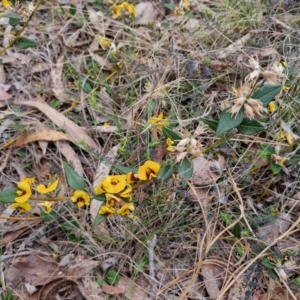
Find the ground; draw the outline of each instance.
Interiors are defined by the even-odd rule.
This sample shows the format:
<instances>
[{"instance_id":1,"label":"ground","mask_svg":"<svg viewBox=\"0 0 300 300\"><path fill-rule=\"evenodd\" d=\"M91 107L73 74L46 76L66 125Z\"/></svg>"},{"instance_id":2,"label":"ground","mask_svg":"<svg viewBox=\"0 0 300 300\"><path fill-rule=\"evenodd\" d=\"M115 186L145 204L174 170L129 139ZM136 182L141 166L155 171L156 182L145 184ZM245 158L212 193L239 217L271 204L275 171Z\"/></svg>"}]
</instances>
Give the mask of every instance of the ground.
<instances>
[{"instance_id":1,"label":"ground","mask_svg":"<svg viewBox=\"0 0 300 300\"><path fill-rule=\"evenodd\" d=\"M233 0L202 1L196 0L131 2L96 0L59 0L20 2L3 0L0 9L0 147L1 163L0 168L1 300L26 299L226 299L231 300L300 299L299 254L299 183L300 139L299 114L300 43L299 18L300 6L297 1L259 1Z\"/></svg>"}]
</instances>

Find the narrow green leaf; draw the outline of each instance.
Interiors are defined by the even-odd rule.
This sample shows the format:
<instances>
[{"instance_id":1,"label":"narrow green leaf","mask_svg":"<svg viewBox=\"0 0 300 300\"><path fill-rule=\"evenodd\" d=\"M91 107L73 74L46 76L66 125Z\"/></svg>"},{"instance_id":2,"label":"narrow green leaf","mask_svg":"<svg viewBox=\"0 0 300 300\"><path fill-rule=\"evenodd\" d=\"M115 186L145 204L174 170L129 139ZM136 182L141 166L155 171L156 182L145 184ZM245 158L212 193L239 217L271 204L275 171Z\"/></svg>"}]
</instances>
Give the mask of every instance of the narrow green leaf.
<instances>
[{"instance_id":1,"label":"narrow green leaf","mask_svg":"<svg viewBox=\"0 0 300 300\"><path fill-rule=\"evenodd\" d=\"M106 280L108 284L113 285L117 284L118 282L121 278L121 276L114 270L109 270L106 275Z\"/></svg>"},{"instance_id":2,"label":"narrow green leaf","mask_svg":"<svg viewBox=\"0 0 300 300\"><path fill-rule=\"evenodd\" d=\"M178 166L178 174L181 178L185 178L188 179L192 177L193 173L193 165L191 161L186 157L180 162L180 164Z\"/></svg>"},{"instance_id":3,"label":"narrow green leaf","mask_svg":"<svg viewBox=\"0 0 300 300\"><path fill-rule=\"evenodd\" d=\"M126 174L130 172L137 173L138 169L134 167L129 167L118 165L114 165L113 167L118 170L124 174Z\"/></svg>"},{"instance_id":4,"label":"narrow green leaf","mask_svg":"<svg viewBox=\"0 0 300 300\"><path fill-rule=\"evenodd\" d=\"M274 264L267 259L266 259L262 261L261 260L261 264L268 269L275 269L276 267Z\"/></svg>"},{"instance_id":5,"label":"narrow green leaf","mask_svg":"<svg viewBox=\"0 0 300 300\"><path fill-rule=\"evenodd\" d=\"M300 155L298 154L294 154L296 155L291 156L289 160L286 164L287 165L293 165L299 162L300 160Z\"/></svg>"},{"instance_id":6,"label":"narrow green leaf","mask_svg":"<svg viewBox=\"0 0 300 300\"><path fill-rule=\"evenodd\" d=\"M72 16L76 15L77 10L75 5L71 4L70 7L69 12Z\"/></svg>"},{"instance_id":7,"label":"narrow green leaf","mask_svg":"<svg viewBox=\"0 0 300 300\"><path fill-rule=\"evenodd\" d=\"M11 189L7 189L0 192L0 202L5 203L13 203L15 198L17 197L16 191L19 189L15 188L9 188Z\"/></svg>"},{"instance_id":8,"label":"narrow green leaf","mask_svg":"<svg viewBox=\"0 0 300 300\"><path fill-rule=\"evenodd\" d=\"M274 147L273 149L272 145L266 144L261 144L261 148L260 155L262 158L267 159L269 160L271 157L271 155L276 153Z\"/></svg>"},{"instance_id":9,"label":"narrow green leaf","mask_svg":"<svg viewBox=\"0 0 300 300\"><path fill-rule=\"evenodd\" d=\"M165 127L163 127L162 130L162 132L166 139L169 138L173 141L178 141L182 139L181 135L169 128Z\"/></svg>"},{"instance_id":10,"label":"narrow green leaf","mask_svg":"<svg viewBox=\"0 0 300 300\"><path fill-rule=\"evenodd\" d=\"M282 89L282 85L268 85L266 86L261 87L263 88L258 88L253 94L251 98L255 99L259 99L262 103L262 105L266 107Z\"/></svg>"},{"instance_id":11,"label":"narrow green leaf","mask_svg":"<svg viewBox=\"0 0 300 300\"><path fill-rule=\"evenodd\" d=\"M171 11L175 10L175 5L171 3L165 3L164 6L170 10L173 10Z\"/></svg>"},{"instance_id":12,"label":"narrow green leaf","mask_svg":"<svg viewBox=\"0 0 300 300\"><path fill-rule=\"evenodd\" d=\"M201 119L205 125L208 125L212 130L216 131L218 126L219 121L217 120Z\"/></svg>"},{"instance_id":13,"label":"narrow green leaf","mask_svg":"<svg viewBox=\"0 0 300 300\"><path fill-rule=\"evenodd\" d=\"M100 277L96 277L96 282L100 288L102 287L103 283L103 279Z\"/></svg>"},{"instance_id":14,"label":"narrow green leaf","mask_svg":"<svg viewBox=\"0 0 300 300\"><path fill-rule=\"evenodd\" d=\"M252 119L244 118L240 125L237 128L240 133L245 134L252 135L250 134L255 134L261 131L266 129L266 128L263 124L256 120Z\"/></svg>"},{"instance_id":15,"label":"narrow green leaf","mask_svg":"<svg viewBox=\"0 0 300 300\"><path fill-rule=\"evenodd\" d=\"M274 174L276 175L277 174L282 170L282 166L279 165L274 162L271 162L270 167L273 173Z\"/></svg>"},{"instance_id":16,"label":"narrow green leaf","mask_svg":"<svg viewBox=\"0 0 300 300\"><path fill-rule=\"evenodd\" d=\"M16 43L16 46L20 48L21 49L26 49L28 48L40 46L40 44L36 42L24 37L20 37Z\"/></svg>"},{"instance_id":17,"label":"narrow green leaf","mask_svg":"<svg viewBox=\"0 0 300 300\"><path fill-rule=\"evenodd\" d=\"M103 221L108 217L104 215L97 214L97 215L92 225L92 230L96 230L94 229Z\"/></svg>"},{"instance_id":18,"label":"narrow green leaf","mask_svg":"<svg viewBox=\"0 0 300 300\"><path fill-rule=\"evenodd\" d=\"M102 195L93 195L93 199L100 201L106 201L106 197L105 194L100 194Z\"/></svg>"},{"instance_id":19,"label":"narrow green leaf","mask_svg":"<svg viewBox=\"0 0 300 300\"><path fill-rule=\"evenodd\" d=\"M172 165L166 165L162 167L158 175L158 179L160 179L164 182L168 180L170 178L171 178L174 172L174 169Z\"/></svg>"},{"instance_id":20,"label":"narrow green leaf","mask_svg":"<svg viewBox=\"0 0 300 300\"><path fill-rule=\"evenodd\" d=\"M13 13L6 13L8 14L4 14L0 16L3 17L13 19L19 19L23 18L18 15L19 14Z\"/></svg>"},{"instance_id":21,"label":"narrow green leaf","mask_svg":"<svg viewBox=\"0 0 300 300\"><path fill-rule=\"evenodd\" d=\"M63 164L65 171L67 179L68 184L75 190L84 190L84 184L85 186L84 178L81 176L75 171L65 162L63 162Z\"/></svg>"},{"instance_id":22,"label":"narrow green leaf","mask_svg":"<svg viewBox=\"0 0 300 300\"><path fill-rule=\"evenodd\" d=\"M238 114L235 116L233 118L229 112L229 109L227 109L221 112L219 123L216 131L216 135L219 136L220 136L224 133L240 125L244 118L244 114L242 110L240 110Z\"/></svg>"}]
</instances>

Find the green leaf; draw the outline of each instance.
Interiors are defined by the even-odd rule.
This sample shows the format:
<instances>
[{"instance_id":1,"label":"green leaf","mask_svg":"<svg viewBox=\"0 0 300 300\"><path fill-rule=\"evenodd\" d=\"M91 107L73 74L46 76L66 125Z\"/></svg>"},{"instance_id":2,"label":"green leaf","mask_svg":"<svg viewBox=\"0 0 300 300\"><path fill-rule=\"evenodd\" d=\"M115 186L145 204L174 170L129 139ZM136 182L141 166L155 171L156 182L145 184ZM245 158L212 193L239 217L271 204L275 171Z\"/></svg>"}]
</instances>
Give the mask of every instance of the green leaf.
<instances>
[{"instance_id":1,"label":"green leaf","mask_svg":"<svg viewBox=\"0 0 300 300\"><path fill-rule=\"evenodd\" d=\"M270 167L273 173L274 174L276 175L277 174L282 170L282 166L279 165L274 162L271 162Z\"/></svg>"},{"instance_id":2,"label":"green leaf","mask_svg":"<svg viewBox=\"0 0 300 300\"><path fill-rule=\"evenodd\" d=\"M73 218L69 221L64 222L61 226L64 231L67 231L75 228L79 228L79 225L76 219L74 218Z\"/></svg>"},{"instance_id":3,"label":"green leaf","mask_svg":"<svg viewBox=\"0 0 300 300\"><path fill-rule=\"evenodd\" d=\"M6 13L8 14L4 14L0 16L3 17L13 19L19 19L23 18L18 15L19 14L13 13Z\"/></svg>"},{"instance_id":4,"label":"green leaf","mask_svg":"<svg viewBox=\"0 0 300 300\"><path fill-rule=\"evenodd\" d=\"M43 220L48 222L52 221L56 219L58 214L54 211L53 210L49 213L48 213L44 211L43 210L40 214L40 218L41 216Z\"/></svg>"},{"instance_id":5,"label":"green leaf","mask_svg":"<svg viewBox=\"0 0 300 300\"><path fill-rule=\"evenodd\" d=\"M267 144L261 144L261 147L260 156L265 159L269 160L271 157L271 155L276 153L274 148L271 145Z\"/></svg>"},{"instance_id":6,"label":"green leaf","mask_svg":"<svg viewBox=\"0 0 300 300\"><path fill-rule=\"evenodd\" d=\"M181 135L169 128L165 127L163 127L162 130L162 132L166 139L169 138L173 141L178 141L182 139Z\"/></svg>"},{"instance_id":7,"label":"green leaf","mask_svg":"<svg viewBox=\"0 0 300 300\"><path fill-rule=\"evenodd\" d=\"M266 129L266 127L261 123L256 120L252 119L244 118L240 125L237 128L240 133L249 135L254 134Z\"/></svg>"},{"instance_id":8,"label":"green leaf","mask_svg":"<svg viewBox=\"0 0 300 300\"><path fill-rule=\"evenodd\" d=\"M96 282L100 288L102 287L103 283L103 279L100 277L96 277Z\"/></svg>"},{"instance_id":9,"label":"green leaf","mask_svg":"<svg viewBox=\"0 0 300 300\"><path fill-rule=\"evenodd\" d=\"M21 49L26 49L28 48L40 46L40 44L36 42L24 37L20 37L17 41L15 45Z\"/></svg>"},{"instance_id":10,"label":"green leaf","mask_svg":"<svg viewBox=\"0 0 300 300\"><path fill-rule=\"evenodd\" d=\"M165 3L164 6L170 10L173 10L171 11L175 10L175 5L170 3Z\"/></svg>"},{"instance_id":11,"label":"green leaf","mask_svg":"<svg viewBox=\"0 0 300 300\"><path fill-rule=\"evenodd\" d=\"M267 259L264 260L263 261L262 259L261 264L268 269L275 269L276 267L274 264Z\"/></svg>"},{"instance_id":12,"label":"green leaf","mask_svg":"<svg viewBox=\"0 0 300 300\"><path fill-rule=\"evenodd\" d=\"M72 16L76 15L77 10L75 5L71 4L70 7L69 12Z\"/></svg>"},{"instance_id":13,"label":"green leaf","mask_svg":"<svg viewBox=\"0 0 300 300\"><path fill-rule=\"evenodd\" d=\"M202 119L201 117L201 119L205 125L208 125L212 130L216 131L218 126L219 121L218 120L214 120Z\"/></svg>"},{"instance_id":14,"label":"green leaf","mask_svg":"<svg viewBox=\"0 0 300 300\"><path fill-rule=\"evenodd\" d=\"M298 154L294 154L296 155L291 156L288 162L286 162L286 165L293 165L299 162L300 160L300 155Z\"/></svg>"},{"instance_id":15,"label":"green leaf","mask_svg":"<svg viewBox=\"0 0 300 300\"><path fill-rule=\"evenodd\" d=\"M9 188L11 189L7 189L0 192L0 202L5 203L13 203L16 197L18 197L17 193L16 195L17 188Z\"/></svg>"},{"instance_id":16,"label":"green leaf","mask_svg":"<svg viewBox=\"0 0 300 300\"><path fill-rule=\"evenodd\" d=\"M178 166L178 174L181 178L185 178L188 179L192 177L193 173L193 165L191 161L186 157L180 162L180 164Z\"/></svg>"},{"instance_id":17,"label":"green leaf","mask_svg":"<svg viewBox=\"0 0 300 300\"><path fill-rule=\"evenodd\" d=\"M85 186L84 178L81 176L75 171L65 162L63 162L63 164L65 171L67 179L68 184L75 190L84 190L84 184Z\"/></svg>"},{"instance_id":18,"label":"green leaf","mask_svg":"<svg viewBox=\"0 0 300 300\"><path fill-rule=\"evenodd\" d=\"M100 195L93 195L93 199L100 201L106 201L106 197L104 193Z\"/></svg>"},{"instance_id":19,"label":"green leaf","mask_svg":"<svg viewBox=\"0 0 300 300\"><path fill-rule=\"evenodd\" d=\"M117 284L118 282L121 278L121 276L114 270L109 270L106 275L106 280L108 284L113 285Z\"/></svg>"},{"instance_id":20,"label":"green leaf","mask_svg":"<svg viewBox=\"0 0 300 300\"><path fill-rule=\"evenodd\" d=\"M108 217L106 215L102 215L98 214L97 215L94 221L92 226L92 230L96 230L94 229L103 221Z\"/></svg>"},{"instance_id":21,"label":"green leaf","mask_svg":"<svg viewBox=\"0 0 300 300\"><path fill-rule=\"evenodd\" d=\"M17 26L21 18L18 14L14 13L7 13L9 14L5 14L1 16L4 17L9 18L9 24L14 27Z\"/></svg>"},{"instance_id":22,"label":"green leaf","mask_svg":"<svg viewBox=\"0 0 300 300\"><path fill-rule=\"evenodd\" d=\"M261 87L263 88L258 88L253 94L251 98L255 99L259 99L262 103L262 105L266 107L282 89L282 85L268 85L266 86Z\"/></svg>"},{"instance_id":23,"label":"green leaf","mask_svg":"<svg viewBox=\"0 0 300 300\"><path fill-rule=\"evenodd\" d=\"M118 170L124 174L126 174L130 172L137 173L138 169L134 167L125 167L127 166L114 165L113 167Z\"/></svg>"},{"instance_id":24,"label":"green leaf","mask_svg":"<svg viewBox=\"0 0 300 300\"><path fill-rule=\"evenodd\" d=\"M241 235L242 228L240 224L238 223L236 224L235 224L231 230L232 234L237 238L240 239Z\"/></svg>"},{"instance_id":25,"label":"green leaf","mask_svg":"<svg viewBox=\"0 0 300 300\"><path fill-rule=\"evenodd\" d=\"M228 113L229 109L227 109L221 112L219 123L216 131L216 135L219 136L220 136L224 133L236 127L241 124L242 120L243 122L244 114L242 110L239 111L239 112L236 116L232 117L230 113L229 112Z\"/></svg>"},{"instance_id":26,"label":"green leaf","mask_svg":"<svg viewBox=\"0 0 300 300\"><path fill-rule=\"evenodd\" d=\"M166 165L162 167L158 175L158 179L160 179L164 182L168 180L170 178L171 178L174 172L174 169L172 165Z\"/></svg>"}]
</instances>

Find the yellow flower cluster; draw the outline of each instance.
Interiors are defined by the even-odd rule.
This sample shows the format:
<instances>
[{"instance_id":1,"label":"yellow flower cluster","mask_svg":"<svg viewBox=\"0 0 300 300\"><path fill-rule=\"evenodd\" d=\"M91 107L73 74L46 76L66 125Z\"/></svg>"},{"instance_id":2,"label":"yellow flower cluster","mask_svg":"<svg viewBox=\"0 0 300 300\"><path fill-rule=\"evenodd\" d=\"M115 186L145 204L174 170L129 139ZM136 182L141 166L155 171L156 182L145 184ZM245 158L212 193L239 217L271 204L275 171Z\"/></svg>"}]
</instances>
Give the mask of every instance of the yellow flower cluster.
<instances>
[{"instance_id":1,"label":"yellow flower cluster","mask_svg":"<svg viewBox=\"0 0 300 300\"><path fill-rule=\"evenodd\" d=\"M160 170L160 166L158 163L149 160L139 167L137 174L130 172L126 175L109 175L105 177L95 189L94 191L96 195L100 195L105 193L106 202L105 205L102 205L99 211L99 215L107 215L108 217L112 216L116 214L123 216L129 215L135 210L132 200L133 199L132 194L133 188L132 184L151 180L157 177Z\"/></svg>"},{"instance_id":2,"label":"yellow flower cluster","mask_svg":"<svg viewBox=\"0 0 300 300\"><path fill-rule=\"evenodd\" d=\"M190 3L190 1L188 0L181 0L178 6L177 5L174 11L174 14L179 15L184 15L185 13L186 12L191 10Z\"/></svg>"},{"instance_id":3,"label":"yellow flower cluster","mask_svg":"<svg viewBox=\"0 0 300 300\"><path fill-rule=\"evenodd\" d=\"M122 2L122 3L118 5L116 4L113 5L112 9L112 13L118 17L116 18L120 18L122 15L123 12L131 17L136 17L137 15L137 13L134 5L130 4L127 2Z\"/></svg>"},{"instance_id":4,"label":"yellow flower cluster","mask_svg":"<svg viewBox=\"0 0 300 300\"><path fill-rule=\"evenodd\" d=\"M22 211L31 211L31 206L28 202L32 196L32 186L36 180L33 178L24 178L17 185L18 189L16 192L17 197L15 199L15 203L11 204L11 208L15 210L19 208ZM90 203L90 197L87 192L80 190L76 190L71 198L71 201L76 202L79 208L85 205L88 206ZM35 190L40 194L44 195L53 192L57 189L59 182L58 178L51 181L46 185L41 184L37 186ZM45 208L43 209L48 213L50 213L52 209L52 205L49 201L45 201L38 205Z\"/></svg>"},{"instance_id":5,"label":"yellow flower cluster","mask_svg":"<svg viewBox=\"0 0 300 300\"><path fill-rule=\"evenodd\" d=\"M149 124L153 125L153 128L155 128L160 131L161 131L164 126L168 124L168 120L167 120L165 115L163 113L159 113L159 115L155 116L154 116L149 120Z\"/></svg>"}]
</instances>

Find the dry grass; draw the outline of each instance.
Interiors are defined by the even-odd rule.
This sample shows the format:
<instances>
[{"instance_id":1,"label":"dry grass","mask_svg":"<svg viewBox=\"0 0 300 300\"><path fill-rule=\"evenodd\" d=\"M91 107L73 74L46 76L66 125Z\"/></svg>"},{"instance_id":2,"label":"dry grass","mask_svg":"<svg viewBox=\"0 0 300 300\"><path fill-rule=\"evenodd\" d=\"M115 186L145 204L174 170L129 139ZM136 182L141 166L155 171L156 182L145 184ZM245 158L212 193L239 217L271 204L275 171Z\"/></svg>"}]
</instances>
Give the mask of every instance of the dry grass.
<instances>
[{"instance_id":1,"label":"dry grass","mask_svg":"<svg viewBox=\"0 0 300 300\"><path fill-rule=\"evenodd\" d=\"M104 221L93 231L92 224L96 211L91 208L79 209L67 200L54 204L55 219L40 219L41 209L35 205L30 213L9 212L7 203L1 203L1 299L146 299L148 295L152 299L299 299L299 294L299 171L299 95L299 23L296 17L300 7L292 1L221 1L191 1L191 9L186 16L177 16L164 6L163 1L152 2L154 20L142 25L143 17L132 20L127 15L118 19L112 15L110 1L68 2L59 3L51 1L43 3L24 30L23 36L38 42L40 46L21 50L15 45L2 54L3 67L0 71L0 83L9 85L8 93L13 98L0 103L0 148L2 161L0 186L2 190L13 187L24 177L36 177L37 183L46 183L48 174L57 174L61 183L58 195L69 195L70 191L61 162L66 161L84 177L86 190L91 194L100 173L120 174L120 167L137 167L149 159L164 165L176 165L176 157L166 151L165 137L158 131L150 129L148 120L162 112L167 116L170 128L184 137L194 137L199 140L205 162L213 163L215 169L207 168L210 177L207 184L179 178L176 174L167 181L156 180L137 189L134 194L136 220L115 216ZM233 88L239 88L251 70L247 66L249 57L259 57L260 67L267 69L281 58L287 63L286 70L288 91L276 98L277 110L272 114L268 111L256 119L265 124L265 129L256 134L243 134L234 129L221 137L206 123L219 120L226 101L233 100ZM286 164L277 175L270 168L270 162L262 152L262 144L278 148L281 156L294 157L296 163ZM68 141L58 141L55 135L45 142L42 137L25 141L23 137L49 129L67 134ZM50 273L43 283L36 283L35 274L28 275L29 259L35 263L30 269L42 272L41 258L47 261ZM108 268L117 271L123 279L114 286L103 285L101 290L95 281L101 278L104 282ZM1 18L1 47L7 46L11 35L22 28L23 22L14 30ZM56 114L28 104L31 99L43 100L55 110ZM97 40L98 33L112 41L117 48L102 49ZM48 278L58 276L58 269L70 282L63 287ZM280 137L280 131L293 133L293 144L289 145L285 137ZM118 156L108 158L107 154L115 145L119 145ZM37 292L30 296L25 282L37 287ZM201 173L205 167L203 162L193 170ZM72 122L69 129L64 125L63 116ZM158 240L152 250L149 243L155 236ZM75 127L77 123L83 131L82 136ZM88 136L93 140L88 144L84 136ZM206 130L197 135L198 128ZM12 290L13 298L7 295Z\"/></svg>"}]
</instances>

